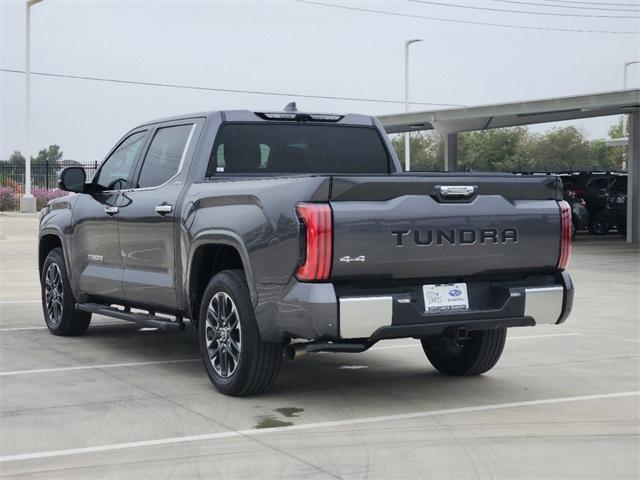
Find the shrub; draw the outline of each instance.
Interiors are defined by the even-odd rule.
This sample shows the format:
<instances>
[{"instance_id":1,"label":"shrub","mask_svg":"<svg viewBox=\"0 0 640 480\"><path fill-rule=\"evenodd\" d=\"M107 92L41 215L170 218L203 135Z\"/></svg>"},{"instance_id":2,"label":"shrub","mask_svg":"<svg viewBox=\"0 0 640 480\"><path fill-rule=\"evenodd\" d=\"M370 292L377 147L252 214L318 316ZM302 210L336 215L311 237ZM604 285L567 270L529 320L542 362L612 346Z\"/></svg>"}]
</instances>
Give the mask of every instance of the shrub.
<instances>
[{"instance_id":1,"label":"shrub","mask_svg":"<svg viewBox=\"0 0 640 480\"><path fill-rule=\"evenodd\" d=\"M36 207L38 211L45 207L48 202L53 199L58 198L67 194L67 193L58 189L51 189L49 190L45 188L35 188L32 190L32 194L36 199Z\"/></svg>"},{"instance_id":2,"label":"shrub","mask_svg":"<svg viewBox=\"0 0 640 480\"><path fill-rule=\"evenodd\" d=\"M16 196L13 188L9 187L0 187L0 211L6 211L15 210L17 206L16 200Z\"/></svg>"}]
</instances>

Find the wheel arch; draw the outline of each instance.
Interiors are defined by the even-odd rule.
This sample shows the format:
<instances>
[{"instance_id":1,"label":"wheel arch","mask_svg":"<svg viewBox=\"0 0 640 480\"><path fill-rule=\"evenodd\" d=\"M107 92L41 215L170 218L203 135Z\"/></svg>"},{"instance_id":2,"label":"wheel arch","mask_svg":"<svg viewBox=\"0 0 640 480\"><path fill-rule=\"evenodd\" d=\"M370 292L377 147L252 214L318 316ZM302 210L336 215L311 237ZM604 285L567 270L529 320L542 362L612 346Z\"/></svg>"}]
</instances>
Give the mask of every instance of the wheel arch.
<instances>
[{"instance_id":1,"label":"wheel arch","mask_svg":"<svg viewBox=\"0 0 640 480\"><path fill-rule=\"evenodd\" d=\"M210 231L196 237L191 246L185 278L185 297L187 304L187 309L193 322L197 325L200 299L210 279L220 271L230 269L239 269L244 270L252 303L256 307L258 299L257 292L247 250L240 238L234 232L220 231Z\"/></svg>"},{"instance_id":2,"label":"wheel arch","mask_svg":"<svg viewBox=\"0 0 640 480\"><path fill-rule=\"evenodd\" d=\"M38 250L38 266L39 276L41 276L44 263L47 256L53 249L58 247L62 249L67 271L69 271L69 261L65 246L60 233L55 230L48 230L42 232L39 237Z\"/></svg>"}]
</instances>

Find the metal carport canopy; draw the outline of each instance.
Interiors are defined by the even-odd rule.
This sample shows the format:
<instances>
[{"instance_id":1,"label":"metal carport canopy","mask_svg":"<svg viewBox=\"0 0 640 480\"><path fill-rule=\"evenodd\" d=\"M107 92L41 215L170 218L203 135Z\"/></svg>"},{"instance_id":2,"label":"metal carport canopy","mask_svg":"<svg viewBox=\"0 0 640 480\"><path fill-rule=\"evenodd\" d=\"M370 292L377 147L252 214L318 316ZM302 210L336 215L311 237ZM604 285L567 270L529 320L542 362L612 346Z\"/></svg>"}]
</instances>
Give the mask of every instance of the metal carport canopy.
<instances>
[{"instance_id":1,"label":"metal carport canopy","mask_svg":"<svg viewBox=\"0 0 640 480\"><path fill-rule=\"evenodd\" d=\"M378 117L387 133L395 133L435 129L438 133L446 135L445 156L445 170L455 171L457 162L457 133L461 132L572 120L595 117L626 114L629 118L628 161L627 241L636 244L640 244L640 89L618 91L490 105L384 115Z\"/></svg>"},{"instance_id":2,"label":"metal carport canopy","mask_svg":"<svg viewBox=\"0 0 640 480\"><path fill-rule=\"evenodd\" d=\"M640 109L640 89L601 93L490 105L384 115L378 117L387 132L392 133L435 129L438 133L445 134L533 124L553 122L611 115L628 114Z\"/></svg>"}]
</instances>

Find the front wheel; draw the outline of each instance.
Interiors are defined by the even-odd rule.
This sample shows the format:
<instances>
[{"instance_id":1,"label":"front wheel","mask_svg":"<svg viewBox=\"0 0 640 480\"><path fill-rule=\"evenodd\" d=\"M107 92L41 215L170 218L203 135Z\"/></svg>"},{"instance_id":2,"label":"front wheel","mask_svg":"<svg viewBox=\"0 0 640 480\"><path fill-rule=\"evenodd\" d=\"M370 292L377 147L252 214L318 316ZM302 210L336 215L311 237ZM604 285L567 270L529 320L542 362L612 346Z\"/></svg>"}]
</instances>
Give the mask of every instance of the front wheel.
<instances>
[{"instance_id":1,"label":"front wheel","mask_svg":"<svg viewBox=\"0 0 640 480\"><path fill-rule=\"evenodd\" d=\"M199 333L204 365L211 382L222 393L234 396L243 396L261 393L269 388L274 382L280 369L282 358L282 344L263 342L260 337L244 273L238 270L228 270L219 273L212 278L203 295L199 319Z\"/></svg>"},{"instance_id":2,"label":"front wheel","mask_svg":"<svg viewBox=\"0 0 640 480\"><path fill-rule=\"evenodd\" d=\"M421 341L425 354L433 366L443 374L458 376L470 376L482 374L494 367L502 354L506 338L506 328L483 331L474 331L469 333L469 338L464 340L454 340L445 338L441 335L422 338Z\"/></svg>"},{"instance_id":3,"label":"front wheel","mask_svg":"<svg viewBox=\"0 0 640 480\"><path fill-rule=\"evenodd\" d=\"M68 278L62 249L58 247L50 251L43 264L41 280L41 292L43 312L47 326L53 335L66 336L81 335L88 329L91 319L91 313L75 310L75 302Z\"/></svg>"}]
</instances>

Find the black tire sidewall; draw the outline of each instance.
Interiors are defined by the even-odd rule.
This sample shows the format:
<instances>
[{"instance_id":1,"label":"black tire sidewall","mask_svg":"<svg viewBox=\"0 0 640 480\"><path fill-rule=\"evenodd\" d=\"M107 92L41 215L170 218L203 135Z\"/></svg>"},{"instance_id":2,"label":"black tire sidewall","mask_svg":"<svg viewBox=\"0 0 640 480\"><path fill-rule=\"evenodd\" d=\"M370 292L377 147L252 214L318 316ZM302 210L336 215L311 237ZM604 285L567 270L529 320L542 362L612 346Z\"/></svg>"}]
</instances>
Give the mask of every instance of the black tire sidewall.
<instances>
[{"instance_id":1,"label":"black tire sidewall","mask_svg":"<svg viewBox=\"0 0 640 480\"><path fill-rule=\"evenodd\" d=\"M222 393L230 395L242 395L244 387L248 382L249 377L253 372L255 360L254 356L258 346L259 336L253 308L247 286L244 280L244 275L239 274L235 271L223 271L212 278L203 295L199 315L199 330L200 348L205 368L212 383ZM238 312L241 329L241 349L237 370L228 378L223 378L216 373L209 358L206 343L206 318L208 306L211 300L219 292L224 292L231 296Z\"/></svg>"},{"instance_id":2,"label":"black tire sidewall","mask_svg":"<svg viewBox=\"0 0 640 480\"><path fill-rule=\"evenodd\" d=\"M41 275L41 302L46 325L53 334L60 335L68 335L74 333L82 333L86 328L78 332L72 332L76 318L76 314L81 312L75 312L75 301L68 277L66 266L62 249L58 247L51 250L47 256L44 262ZM63 284L63 308L61 320L57 326L52 326L50 322L45 300L45 279L48 268L52 263L56 264L60 270Z\"/></svg>"},{"instance_id":3,"label":"black tire sidewall","mask_svg":"<svg viewBox=\"0 0 640 480\"><path fill-rule=\"evenodd\" d=\"M441 350L443 338L439 337L421 339L424 352L431 363L438 371L450 375L458 376L477 375L485 372L494 367L502 353L506 338L506 328L493 330L470 332L471 338L463 344L463 348L456 354L448 353Z\"/></svg>"}]
</instances>

